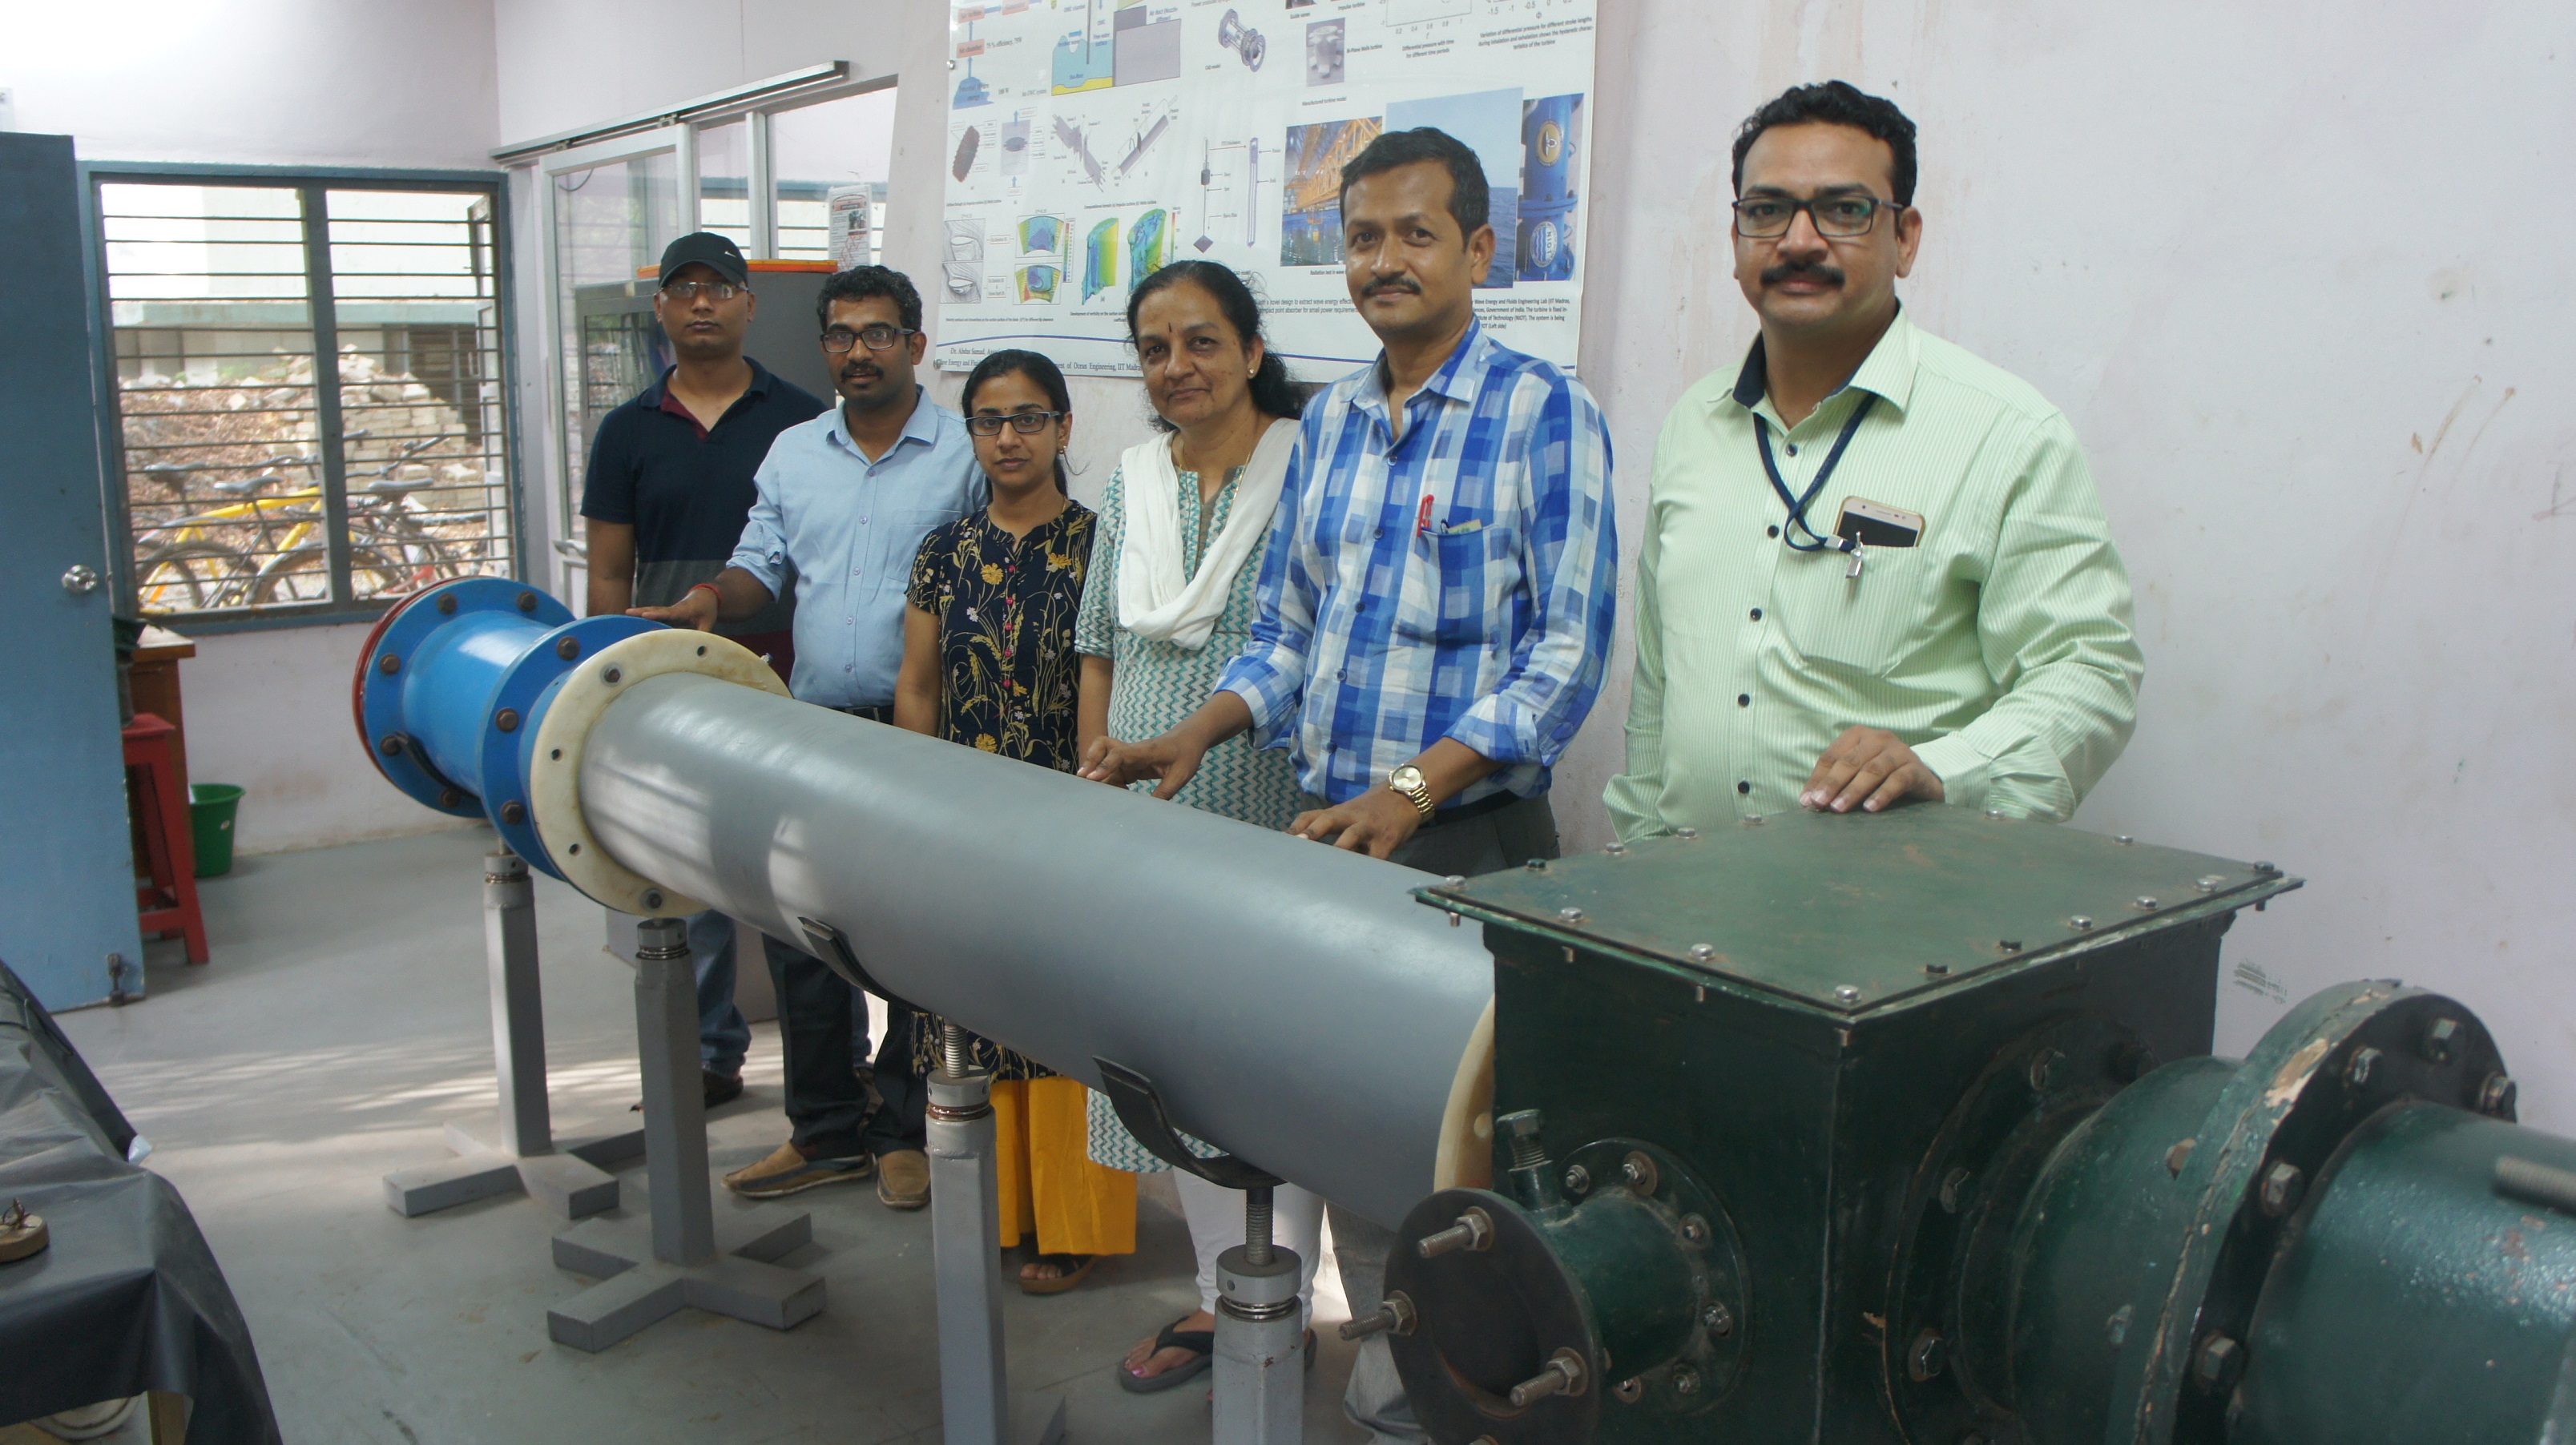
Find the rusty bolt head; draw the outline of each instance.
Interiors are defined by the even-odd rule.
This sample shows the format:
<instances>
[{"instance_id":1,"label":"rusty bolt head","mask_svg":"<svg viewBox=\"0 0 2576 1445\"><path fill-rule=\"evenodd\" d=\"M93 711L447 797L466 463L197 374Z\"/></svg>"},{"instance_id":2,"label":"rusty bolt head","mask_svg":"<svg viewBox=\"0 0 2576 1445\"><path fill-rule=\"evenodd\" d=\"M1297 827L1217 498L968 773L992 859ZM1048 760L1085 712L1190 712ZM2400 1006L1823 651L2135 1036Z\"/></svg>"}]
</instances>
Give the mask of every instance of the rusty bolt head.
<instances>
[{"instance_id":1,"label":"rusty bolt head","mask_svg":"<svg viewBox=\"0 0 2576 1445\"><path fill-rule=\"evenodd\" d=\"M621 683L623 678L622 669L612 666L604 670L602 677L607 684L614 685Z\"/></svg>"},{"instance_id":2,"label":"rusty bolt head","mask_svg":"<svg viewBox=\"0 0 2576 1445\"><path fill-rule=\"evenodd\" d=\"M1536 1139L1543 1127L1543 1114L1537 1110L1520 1110L1502 1116L1497 1122L1506 1138L1513 1140Z\"/></svg>"},{"instance_id":3,"label":"rusty bolt head","mask_svg":"<svg viewBox=\"0 0 2576 1445\"><path fill-rule=\"evenodd\" d=\"M458 602L456 597L452 592L440 596L437 602L437 610L443 615L452 615L458 610Z\"/></svg>"},{"instance_id":4,"label":"rusty bolt head","mask_svg":"<svg viewBox=\"0 0 2576 1445\"><path fill-rule=\"evenodd\" d=\"M440 793L440 806L451 808L459 806L462 802L464 796L460 790L449 786Z\"/></svg>"},{"instance_id":5,"label":"rusty bolt head","mask_svg":"<svg viewBox=\"0 0 2576 1445\"><path fill-rule=\"evenodd\" d=\"M1700 943L1691 945L1688 951L1693 962L1704 965L1714 962L1717 956L1717 951L1711 944Z\"/></svg>"},{"instance_id":6,"label":"rusty bolt head","mask_svg":"<svg viewBox=\"0 0 2576 1445\"><path fill-rule=\"evenodd\" d=\"M388 757L399 755L403 751L404 741L400 735L389 734L379 740L377 745L379 752Z\"/></svg>"},{"instance_id":7,"label":"rusty bolt head","mask_svg":"<svg viewBox=\"0 0 2576 1445\"><path fill-rule=\"evenodd\" d=\"M1587 917L1583 909L1570 906L1560 909L1559 914L1560 921L1570 925L1583 923Z\"/></svg>"},{"instance_id":8,"label":"rusty bolt head","mask_svg":"<svg viewBox=\"0 0 2576 1445\"><path fill-rule=\"evenodd\" d=\"M2063 1077L2065 1056L2060 1050L2051 1047L2040 1050L2030 1063L2027 1072L2028 1081L2033 1090L2044 1093L2053 1090Z\"/></svg>"},{"instance_id":9,"label":"rusty bolt head","mask_svg":"<svg viewBox=\"0 0 2576 1445\"><path fill-rule=\"evenodd\" d=\"M2433 1063L2450 1063L2454 1057L2462 1031L2459 1021L2446 1017L2435 1020L2428 1028L2424 1036L2422 1047L2424 1055Z\"/></svg>"},{"instance_id":10,"label":"rusty bolt head","mask_svg":"<svg viewBox=\"0 0 2576 1445\"><path fill-rule=\"evenodd\" d=\"M2178 1142L2169 1149L2165 1157L2165 1164L2170 1175L2178 1177L2184 1168L2196 1145L2196 1138L2187 1138Z\"/></svg>"},{"instance_id":11,"label":"rusty bolt head","mask_svg":"<svg viewBox=\"0 0 2576 1445\"><path fill-rule=\"evenodd\" d=\"M495 725L498 730L505 733L517 731L521 721L520 715L515 709L503 708L495 717Z\"/></svg>"},{"instance_id":12,"label":"rusty bolt head","mask_svg":"<svg viewBox=\"0 0 2576 1445\"><path fill-rule=\"evenodd\" d=\"M1634 1403L1642 1397L1643 1385L1641 1379L1631 1378L1619 1383L1613 1387L1612 1394L1623 1403Z\"/></svg>"},{"instance_id":13,"label":"rusty bolt head","mask_svg":"<svg viewBox=\"0 0 2576 1445\"><path fill-rule=\"evenodd\" d=\"M2262 1176L2259 1191L2260 1207L2265 1215L2277 1219L2285 1216L2295 1209L2304 1193L2304 1173L2298 1167L2286 1161L2274 1163Z\"/></svg>"},{"instance_id":14,"label":"rusty bolt head","mask_svg":"<svg viewBox=\"0 0 2576 1445\"><path fill-rule=\"evenodd\" d=\"M1838 1001L1847 1005L1860 1002L1864 993L1859 987L1850 985L1840 985L1835 988L1835 996Z\"/></svg>"},{"instance_id":15,"label":"rusty bolt head","mask_svg":"<svg viewBox=\"0 0 2576 1445\"><path fill-rule=\"evenodd\" d=\"M1694 1370L1686 1366L1675 1368L1672 1378L1673 1387L1676 1393L1685 1396L1695 1395L1700 1388L1701 1382L1699 1374Z\"/></svg>"},{"instance_id":16,"label":"rusty bolt head","mask_svg":"<svg viewBox=\"0 0 2576 1445\"><path fill-rule=\"evenodd\" d=\"M576 659L580 656L582 648L579 639L571 637L566 637L559 640L555 649L559 658L568 661Z\"/></svg>"},{"instance_id":17,"label":"rusty bolt head","mask_svg":"<svg viewBox=\"0 0 2576 1445\"><path fill-rule=\"evenodd\" d=\"M1639 1194L1652 1195L1658 1191L1660 1183L1659 1172L1653 1160L1641 1152L1632 1152L1626 1155L1621 1164L1621 1179L1630 1188Z\"/></svg>"},{"instance_id":18,"label":"rusty bolt head","mask_svg":"<svg viewBox=\"0 0 2576 1445\"><path fill-rule=\"evenodd\" d=\"M1705 1244L1710 1236L1710 1229L1704 1218L1696 1214L1684 1215L1681 1224L1681 1232L1685 1241L1695 1246Z\"/></svg>"},{"instance_id":19,"label":"rusty bolt head","mask_svg":"<svg viewBox=\"0 0 2576 1445\"><path fill-rule=\"evenodd\" d=\"M2482 1087L2478 1103L2479 1112L2492 1116L2501 1116L2512 1112L2518 1096L2518 1086L2510 1076L2501 1072L2489 1074Z\"/></svg>"},{"instance_id":20,"label":"rusty bolt head","mask_svg":"<svg viewBox=\"0 0 2576 1445\"><path fill-rule=\"evenodd\" d=\"M525 817L525 808L521 802L514 800L501 805L500 816L502 822L514 825L524 822Z\"/></svg>"},{"instance_id":21,"label":"rusty bolt head","mask_svg":"<svg viewBox=\"0 0 2576 1445\"><path fill-rule=\"evenodd\" d=\"M1588 1169L1580 1165L1568 1166L1563 1178L1564 1189L1569 1194L1581 1196L1590 1189L1592 1181Z\"/></svg>"},{"instance_id":22,"label":"rusty bolt head","mask_svg":"<svg viewBox=\"0 0 2576 1445\"><path fill-rule=\"evenodd\" d=\"M378 668L381 673L388 675L396 674L401 668L401 660L398 655L388 653L379 657Z\"/></svg>"},{"instance_id":23,"label":"rusty bolt head","mask_svg":"<svg viewBox=\"0 0 2576 1445\"><path fill-rule=\"evenodd\" d=\"M1946 1342L1938 1330L1926 1327L1916 1335L1907 1352L1907 1369L1909 1377L1917 1383L1928 1382L1941 1374L1946 1364Z\"/></svg>"},{"instance_id":24,"label":"rusty bolt head","mask_svg":"<svg viewBox=\"0 0 2576 1445\"><path fill-rule=\"evenodd\" d=\"M1735 1326L1731 1309L1723 1302L1711 1301L1702 1311L1701 1322L1711 1335L1721 1337L1730 1336Z\"/></svg>"},{"instance_id":25,"label":"rusty bolt head","mask_svg":"<svg viewBox=\"0 0 2576 1445\"><path fill-rule=\"evenodd\" d=\"M516 607L524 613L531 613L537 608L537 594L532 590L524 590L516 597Z\"/></svg>"},{"instance_id":26,"label":"rusty bolt head","mask_svg":"<svg viewBox=\"0 0 2576 1445\"><path fill-rule=\"evenodd\" d=\"M2348 1062L2346 1072L2346 1082L2349 1088L2359 1089L2368 1086L2382 1057L2381 1051L2373 1047L2365 1046L2355 1051Z\"/></svg>"},{"instance_id":27,"label":"rusty bolt head","mask_svg":"<svg viewBox=\"0 0 2576 1445\"><path fill-rule=\"evenodd\" d=\"M1944 1176L1938 1191L1938 1202L1945 1213L1954 1215L1960 1211L1974 1177L1966 1167L1954 1167Z\"/></svg>"},{"instance_id":28,"label":"rusty bolt head","mask_svg":"<svg viewBox=\"0 0 2576 1445\"><path fill-rule=\"evenodd\" d=\"M2231 1391L2242 1377L2245 1366L2245 1352L2241 1344L2229 1336L2213 1333L2202 1340L2193 1355L2192 1378L2201 1388L2215 1393Z\"/></svg>"}]
</instances>

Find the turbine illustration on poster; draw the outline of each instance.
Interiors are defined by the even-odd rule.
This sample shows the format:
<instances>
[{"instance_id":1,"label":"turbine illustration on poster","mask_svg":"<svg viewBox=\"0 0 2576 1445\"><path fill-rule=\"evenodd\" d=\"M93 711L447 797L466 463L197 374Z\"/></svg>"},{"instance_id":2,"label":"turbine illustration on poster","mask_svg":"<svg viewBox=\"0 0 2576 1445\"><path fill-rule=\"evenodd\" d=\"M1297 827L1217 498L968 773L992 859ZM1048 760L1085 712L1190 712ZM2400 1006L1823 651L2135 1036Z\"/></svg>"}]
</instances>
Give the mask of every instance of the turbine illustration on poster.
<instances>
[{"instance_id":1,"label":"turbine illustration on poster","mask_svg":"<svg viewBox=\"0 0 2576 1445\"><path fill-rule=\"evenodd\" d=\"M1339 198L1342 166L1384 131L1385 124L1379 116L1288 127L1281 265L1316 266L1339 265L1343 260Z\"/></svg>"},{"instance_id":2,"label":"turbine illustration on poster","mask_svg":"<svg viewBox=\"0 0 2576 1445\"><path fill-rule=\"evenodd\" d=\"M1528 102L1523 119L1523 177L1520 191L1516 241L1517 276L1524 281L1563 281L1572 279L1575 266L1574 230L1579 146L1583 96L1559 95Z\"/></svg>"}]
</instances>

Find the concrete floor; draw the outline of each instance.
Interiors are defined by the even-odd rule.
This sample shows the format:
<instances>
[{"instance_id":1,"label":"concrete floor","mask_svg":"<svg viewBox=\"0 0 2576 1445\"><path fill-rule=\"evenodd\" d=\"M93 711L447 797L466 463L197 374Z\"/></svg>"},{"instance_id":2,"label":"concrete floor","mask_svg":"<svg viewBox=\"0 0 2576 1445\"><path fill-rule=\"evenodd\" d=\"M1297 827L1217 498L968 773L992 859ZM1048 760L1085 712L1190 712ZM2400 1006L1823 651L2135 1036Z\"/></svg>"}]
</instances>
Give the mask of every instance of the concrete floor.
<instances>
[{"instance_id":1,"label":"concrete floor","mask_svg":"<svg viewBox=\"0 0 2576 1445\"><path fill-rule=\"evenodd\" d=\"M718 1217L810 1210L817 1242L780 1262L821 1272L829 1283L825 1313L784 1334L690 1310L594 1356L551 1343L544 1312L588 1283L549 1263L554 1216L515 1196L406 1221L383 1204L382 1174L443 1156L442 1122L495 1106L479 897L487 831L476 829L242 860L232 875L202 885L215 961L188 969L170 946L153 949L145 1002L66 1014L60 1023L156 1151L148 1162L183 1192L247 1316L286 1440L425 1445L557 1440L927 1442L940 1440L928 1215L886 1211L867 1186L834 1187L755 1206L716 1189ZM1139 1398L1119 1391L1112 1364L1128 1346L1193 1306L1193 1256L1168 1185L1148 1179L1136 1255L1104 1262L1081 1290L1045 1299L1005 1291L1013 1386L1063 1392L1073 1440L1134 1445L1206 1441L1211 1427L1202 1386ZM538 900L555 1127L623 1113L638 1095L629 971L602 950L602 911L559 883L539 878ZM761 1158L784 1137L775 1026L756 1028L744 1097L710 1119L712 1165L718 1174ZM1338 1408L1352 1353L1330 1327L1347 1317L1328 1258L1318 1282L1319 1353L1307 1399L1308 1441L1363 1441ZM629 1214L641 1212L641 1161L622 1175Z\"/></svg>"}]
</instances>

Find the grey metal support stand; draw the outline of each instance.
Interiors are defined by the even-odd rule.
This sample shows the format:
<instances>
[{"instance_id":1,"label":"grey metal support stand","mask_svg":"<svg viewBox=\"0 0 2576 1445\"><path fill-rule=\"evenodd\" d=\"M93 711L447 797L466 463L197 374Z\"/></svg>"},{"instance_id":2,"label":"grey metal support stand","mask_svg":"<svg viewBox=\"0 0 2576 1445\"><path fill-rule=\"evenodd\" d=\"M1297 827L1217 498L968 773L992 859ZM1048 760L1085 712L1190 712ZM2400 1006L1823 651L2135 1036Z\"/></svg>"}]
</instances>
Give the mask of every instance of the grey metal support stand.
<instances>
[{"instance_id":1,"label":"grey metal support stand","mask_svg":"<svg viewBox=\"0 0 2576 1445\"><path fill-rule=\"evenodd\" d=\"M635 997L642 1068L650 1222L590 1220L554 1237L553 1254L556 1265L603 1281L548 1312L548 1332L558 1343L599 1351L688 1305L777 1329L791 1328L824 1308L823 1278L771 1262L811 1240L810 1215L800 1213L768 1224L742 1238L720 1244L713 1216L698 1049L694 974L684 926L678 919L651 919L639 927Z\"/></svg>"},{"instance_id":2,"label":"grey metal support stand","mask_svg":"<svg viewBox=\"0 0 2576 1445\"><path fill-rule=\"evenodd\" d=\"M458 1158L387 1174L383 1180L389 1208L410 1217L521 1189L565 1219L579 1218L617 1206L618 1182L607 1170L645 1152L642 1129L600 1130L558 1146L551 1133L533 891L525 861L505 847L485 858L484 903L496 1071L500 1093L497 1135L488 1137L469 1121L450 1121L445 1139Z\"/></svg>"},{"instance_id":3,"label":"grey metal support stand","mask_svg":"<svg viewBox=\"0 0 2576 1445\"><path fill-rule=\"evenodd\" d=\"M1300 1305L1301 1256L1273 1243L1273 1185L1255 1184L1246 1189L1246 1243L1221 1252L1216 1267L1219 1292L1214 1346L1214 1445L1300 1445L1303 1439L1304 1327Z\"/></svg>"},{"instance_id":4,"label":"grey metal support stand","mask_svg":"<svg viewBox=\"0 0 2576 1445\"><path fill-rule=\"evenodd\" d=\"M1065 1430L1065 1406L1061 1395L1034 1393L1014 1397L1008 1390L1001 1310L1003 1282L998 1246L998 1176L989 1074L971 1070L964 1036L954 1024L942 1024L942 1068L929 1077L926 1127L931 1183L943 1429L945 1445L1057 1445Z\"/></svg>"}]
</instances>

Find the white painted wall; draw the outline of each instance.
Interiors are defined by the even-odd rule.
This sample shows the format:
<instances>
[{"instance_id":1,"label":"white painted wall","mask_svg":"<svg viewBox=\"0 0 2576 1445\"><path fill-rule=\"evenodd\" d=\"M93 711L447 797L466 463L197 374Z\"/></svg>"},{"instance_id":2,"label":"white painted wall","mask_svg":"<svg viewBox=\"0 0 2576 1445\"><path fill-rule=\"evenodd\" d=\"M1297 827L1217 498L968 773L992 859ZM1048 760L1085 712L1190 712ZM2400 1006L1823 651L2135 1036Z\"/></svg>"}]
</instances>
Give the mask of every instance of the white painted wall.
<instances>
[{"instance_id":1,"label":"white painted wall","mask_svg":"<svg viewBox=\"0 0 2576 1445\"><path fill-rule=\"evenodd\" d=\"M6 7L7 44L0 51L0 84L16 91L16 130L74 134L83 159L486 168L494 134L496 88L491 0L225 0L118 0L109 4L12 4Z\"/></svg>"},{"instance_id":2,"label":"white painted wall","mask_svg":"<svg viewBox=\"0 0 2576 1445\"><path fill-rule=\"evenodd\" d=\"M350 708L352 674L369 626L352 624L236 633L197 639L198 656L181 663L191 781L226 782L247 787L236 825L236 852L258 854L474 825L430 811L397 791L378 774L355 737Z\"/></svg>"}]
</instances>

